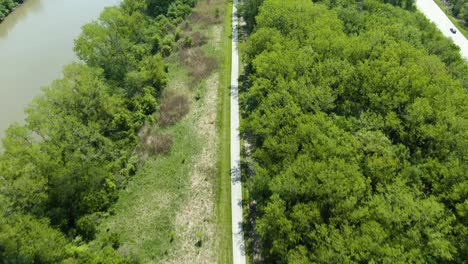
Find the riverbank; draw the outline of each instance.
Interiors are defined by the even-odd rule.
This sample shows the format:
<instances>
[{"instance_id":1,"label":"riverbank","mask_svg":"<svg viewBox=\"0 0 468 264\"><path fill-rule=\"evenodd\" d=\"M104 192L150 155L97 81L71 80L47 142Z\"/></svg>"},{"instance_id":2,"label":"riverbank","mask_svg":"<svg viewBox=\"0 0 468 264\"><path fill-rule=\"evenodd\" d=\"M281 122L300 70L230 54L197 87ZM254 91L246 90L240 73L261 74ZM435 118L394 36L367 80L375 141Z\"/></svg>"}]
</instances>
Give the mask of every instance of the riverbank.
<instances>
[{"instance_id":1,"label":"riverbank","mask_svg":"<svg viewBox=\"0 0 468 264\"><path fill-rule=\"evenodd\" d=\"M73 262L86 263L128 263L130 256L123 253L126 249L120 242L119 233L107 229L98 242L96 226L108 216L116 213L111 209L119 197L120 191L124 189L136 173L142 173L140 165L148 156L157 157L156 163L162 162L173 145L182 144L184 148L196 143L191 133L178 134L174 129L186 124L177 122L187 113L188 96L181 94L173 94L166 86L170 69L162 58L170 56L179 45L187 46L198 45L205 39L182 35L179 24L191 12L194 2L153 3L143 10L126 0L121 6L104 9L98 21L84 25L73 49L83 63L72 63L64 68L63 77L42 90L42 95L36 97L26 110L27 115L25 125L11 126L4 140L5 150L0 159L0 230L8 230L0 235L0 259L10 262L45 263ZM191 161L175 158L165 172L169 174L178 169L177 164ZM151 135L151 126L157 124L167 130L160 134ZM48 2L63 14L63 5L59 6L51 0L32 1L41 4ZM11 54L4 53L3 40L0 44L0 50L7 61L15 61ZM199 59L194 57L194 73L198 73ZM158 46L154 39L164 39L164 47ZM143 210L127 219L132 219L145 213ZM171 177L170 181L176 187L180 182ZM158 165L155 171L164 172L164 167ZM55 36L38 30L40 35ZM41 42L34 41L35 46L44 46ZM122 56L112 56L117 49ZM47 51L56 48L52 42ZM153 210L149 213L159 214L159 210ZM165 16L170 11L177 15ZM89 2L83 7L90 8ZM34 11L27 17L35 16Z\"/></svg>"},{"instance_id":2,"label":"riverbank","mask_svg":"<svg viewBox=\"0 0 468 264\"><path fill-rule=\"evenodd\" d=\"M0 23L3 22L4 19L23 3L23 1L21 0L14 0L10 3L13 3L13 6L9 6L5 3L0 3Z\"/></svg>"}]
</instances>

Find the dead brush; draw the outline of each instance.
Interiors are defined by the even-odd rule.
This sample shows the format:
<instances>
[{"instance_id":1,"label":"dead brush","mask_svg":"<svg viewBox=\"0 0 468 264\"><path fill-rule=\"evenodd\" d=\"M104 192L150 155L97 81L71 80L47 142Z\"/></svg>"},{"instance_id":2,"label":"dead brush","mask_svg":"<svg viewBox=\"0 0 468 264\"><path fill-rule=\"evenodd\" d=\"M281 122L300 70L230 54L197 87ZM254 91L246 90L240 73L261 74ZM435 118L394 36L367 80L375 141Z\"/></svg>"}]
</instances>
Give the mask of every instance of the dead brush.
<instances>
[{"instance_id":1,"label":"dead brush","mask_svg":"<svg viewBox=\"0 0 468 264\"><path fill-rule=\"evenodd\" d=\"M197 5L197 7L191 14L188 18L188 19L192 24L196 23L200 23L204 25L209 25L221 23L223 18L224 14L222 14L218 11L219 12L215 11L220 8L220 4L210 3L213 1L209 0L204 0L206 1L199 1Z\"/></svg>"},{"instance_id":2,"label":"dead brush","mask_svg":"<svg viewBox=\"0 0 468 264\"><path fill-rule=\"evenodd\" d=\"M154 154L164 154L169 153L173 144L173 140L171 135L169 134L159 134L154 137L151 143L152 148L149 150Z\"/></svg>"},{"instance_id":3,"label":"dead brush","mask_svg":"<svg viewBox=\"0 0 468 264\"><path fill-rule=\"evenodd\" d=\"M167 92L163 97L162 102L159 113L159 126L164 127L174 124L185 116L189 112L190 108L190 103L188 97L184 94L173 92Z\"/></svg>"},{"instance_id":4,"label":"dead brush","mask_svg":"<svg viewBox=\"0 0 468 264\"><path fill-rule=\"evenodd\" d=\"M140 130L138 134L139 139L140 143L137 151L139 155L143 160L150 156L160 154L165 154L170 152L173 142L172 135L165 133L159 133L155 132L153 128L149 124L145 124Z\"/></svg>"},{"instance_id":5,"label":"dead brush","mask_svg":"<svg viewBox=\"0 0 468 264\"><path fill-rule=\"evenodd\" d=\"M204 55L206 54L199 48L193 48L191 49L187 49L182 51L181 58L181 62L185 65L187 65L189 75L193 78L195 82L199 82L203 79L208 77L218 65L218 62L215 58Z\"/></svg>"},{"instance_id":6,"label":"dead brush","mask_svg":"<svg viewBox=\"0 0 468 264\"><path fill-rule=\"evenodd\" d=\"M178 42L179 46L183 49L189 49L195 47L199 47L205 45L208 41L208 37L200 32L197 31L190 34L186 32L183 35L181 34L178 40Z\"/></svg>"},{"instance_id":7,"label":"dead brush","mask_svg":"<svg viewBox=\"0 0 468 264\"><path fill-rule=\"evenodd\" d=\"M196 47L202 46L202 45L206 44L208 39L206 35L201 33L197 31L192 34L193 46Z\"/></svg>"}]
</instances>

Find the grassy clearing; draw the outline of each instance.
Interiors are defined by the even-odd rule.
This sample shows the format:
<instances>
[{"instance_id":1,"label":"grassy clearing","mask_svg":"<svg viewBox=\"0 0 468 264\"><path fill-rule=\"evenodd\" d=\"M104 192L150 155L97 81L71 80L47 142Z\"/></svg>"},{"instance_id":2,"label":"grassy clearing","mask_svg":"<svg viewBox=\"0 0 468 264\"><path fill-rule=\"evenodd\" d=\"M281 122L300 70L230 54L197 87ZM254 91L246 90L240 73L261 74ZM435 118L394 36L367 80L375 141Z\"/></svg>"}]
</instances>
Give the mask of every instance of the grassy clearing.
<instances>
[{"instance_id":1,"label":"grassy clearing","mask_svg":"<svg viewBox=\"0 0 468 264\"><path fill-rule=\"evenodd\" d=\"M131 256L142 263L214 263L232 263L230 190L229 101L231 53L230 26L231 3L227 3L223 0L200 1L186 24L182 23L177 51L166 60L169 67L169 82L160 105L165 112L157 113L157 118L164 121L161 125L149 125L140 132L140 143L152 145L140 147L137 151L142 161L138 171L125 190L121 191L119 200L112 210L111 216L105 219L99 227L98 240L116 239L120 254ZM171 145L168 151L164 143L162 148L156 143L170 141ZM190 106L188 115L184 117L187 101Z\"/></svg>"},{"instance_id":2,"label":"grassy clearing","mask_svg":"<svg viewBox=\"0 0 468 264\"><path fill-rule=\"evenodd\" d=\"M231 37L231 24L232 2L227 0L224 21L224 28L222 38L223 51L222 54L222 68L220 74L220 81L221 85L219 92L218 118L217 123L220 142L218 152L218 166L219 176L216 184L217 188L216 193L217 215L219 230L220 241L219 248L218 263L232 263L232 245L231 214L230 165L230 97L231 53L232 48Z\"/></svg>"},{"instance_id":3,"label":"grassy clearing","mask_svg":"<svg viewBox=\"0 0 468 264\"><path fill-rule=\"evenodd\" d=\"M108 234L116 233L119 237L120 243L119 252L126 256L133 256L143 263L153 263L158 262L166 256L172 248L176 231L174 225L176 214L186 200L189 181L189 175L196 155L201 149L200 141L192 124L193 116L189 116L180 122L166 129L156 128L155 130L172 136L173 144L169 153L164 155L150 156L143 164L125 190L122 190L119 196L119 200L113 209L113 214L100 225L100 233L101 239L105 239ZM179 80L184 78L183 73L172 71L171 78ZM175 81L169 87L173 89L180 89Z\"/></svg>"},{"instance_id":4,"label":"grassy clearing","mask_svg":"<svg viewBox=\"0 0 468 264\"><path fill-rule=\"evenodd\" d=\"M465 28L462 22L453 16L446 6L443 4L441 0L434 0L435 2L443 11L452 22L459 30L460 31L458 33L462 34L466 38L468 35L468 29Z\"/></svg>"},{"instance_id":5,"label":"grassy clearing","mask_svg":"<svg viewBox=\"0 0 468 264\"><path fill-rule=\"evenodd\" d=\"M201 81L199 86L196 90L197 106L194 112L196 119L194 123L203 146L201 152L197 154L191 173L188 200L177 214L176 221L175 247L163 261L165 263L215 263L219 252L217 247L219 240L215 207L215 185L218 174L216 163L218 146L219 142L216 124L217 113L218 93L220 84L219 75L220 58L222 53L221 40L222 18L220 14L224 6L222 0L211 1L200 2L190 19L192 26L201 29L197 32L206 40L180 53L179 60L182 64L187 66L187 71L194 82ZM199 38L193 33L193 39Z\"/></svg>"}]
</instances>

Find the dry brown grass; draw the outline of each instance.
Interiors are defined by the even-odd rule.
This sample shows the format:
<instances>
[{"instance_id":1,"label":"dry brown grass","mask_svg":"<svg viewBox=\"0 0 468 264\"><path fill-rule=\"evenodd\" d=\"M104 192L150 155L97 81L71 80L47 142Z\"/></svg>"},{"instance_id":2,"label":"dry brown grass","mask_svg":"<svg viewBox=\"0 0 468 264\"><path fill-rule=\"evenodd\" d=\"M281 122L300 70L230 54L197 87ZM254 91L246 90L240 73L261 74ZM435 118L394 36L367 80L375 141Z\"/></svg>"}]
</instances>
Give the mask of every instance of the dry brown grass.
<instances>
[{"instance_id":1,"label":"dry brown grass","mask_svg":"<svg viewBox=\"0 0 468 264\"><path fill-rule=\"evenodd\" d=\"M210 25L219 24L223 22L224 15L222 6L224 3L214 0L199 0L197 6L197 7L191 14L187 19L191 24L199 23L206 26Z\"/></svg>"},{"instance_id":2,"label":"dry brown grass","mask_svg":"<svg viewBox=\"0 0 468 264\"><path fill-rule=\"evenodd\" d=\"M169 134L159 134L154 137L152 144L153 148L152 148L155 153L158 154L165 154L169 152L170 152L173 142L172 136Z\"/></svg>"},{"instance_id":3,"label":"dry brown grass","mask_svg":"<svg viewBox=\"0 0 468 264\"><path fill-rule=\"evenodd\" d=\"M205 55L204 51L199 48L193 48L187 49L182 51L180 56L182 64L186 65L189 74L194 80L194 82L198 82L208 77L218 66L218 62L216 58L210 57Z\"/></svg>"},{"instance_id":4,"label":"dry brown grass","mask_svg":"<svg viewBox=\"0 0 468 264\"><path fill-rule=\"evenodd\" d=\"M224 2L217 0L200 0L194 10L189 16L186 21L182 26L184 31L183 36L180 41L180 47L186 47L182 49L180 54L181 64L187 66L189 75L192 77L194 82L198 82L209 77L214 69L218 68L218 63L217 59L206 55L199 47L207 44L209 40L214 43L218 44L217 38L218 38L217 34L208 37L208 27L215 28L224 21ZM188 37L192 40L190 46L183 42L184 37ZM199 31L193 31L193 25L198 25L205 30Z\"/></svg>"},{"instance_id":5,"label":"dry brown grass","mask_svg":"<svg viewBox=\"0 0 468 264\"><path fill-rule=\"evenodd\" d=\"M187 202L180 212L178 212L176 219L176 236L177 248L163 263L216 263L217 256L216 253L217 242L216 229L216 216L215 211L213 186L217 171L215 162L218 142L216 128L216 110L218 94L217 89L219 85L218 74L214 72L206 81L207 94L204 98L202 107L198 108L194 116L199 116L196 125L198 131L203 142L204 147L202 151L196 159L191 175L191 181L189 195Z\"/></svg>"},{"instance_id":6,"label":"dry brown grass","mask_svg":"<svg viewBox=\"0 0 468 264\"><path fill-rule=\"evenodd\" d=\"M217 49L221 49L221 43L222 31L222 27L218 25L213 27L213 33L212 31L213 39L214 43L216 43L216 47Z\"/></svg>"},{"instance_id":7,"label":"dry brown grass","mask_svg":"<svg viewBox=\"0 0 468 264\"><path fill-rule=\"evenodd\" d=\"M203 45L207 43L207 37L206 35L201 33L202 32L195 32L191 35L193 42L193 47L198 47Z\"/></svg>"},{"instance_id":8,"label":"dry brown grass","mask_svg":"<svg viewBox=\"0 0 468 264\"><path fill-rule=\"evenodd\" d=\"M164 127L175 124L176 122L180 120L189 112L190 108L190 102L187 95L171 90L164 95L162 101L159 113L159 117L158 121L160 126Z\"/></svg>"},{"instance_id":9,"label":"dry brown grass","mask_svg":"<svg viewBox=\"0 0 468 264\"><path fill-rule=\"evenodd\" d=\"M145 124L140 130L138 134L140 141L139 147L137 150L144 161L148 156L160 154L166 154L170 152L173 142L172 135L165 133L156 133L152 127L148 124Z\"/></svg>"},{"instance_id":10,"label":"dry brown grass","mask_svg":"<svg viewBox=\"0 0 468 264\"><path fill-rule=\"evenodd\" d=\"M217 151L219 142L216 125L217 104L218 100L219 76L218 72L214 71L215 67L208 73L204 71L203 75L207 74L207 77L203 78L203 85L207 92L195 106L193 116L197 118L194 124L204 147L200 154L196 157L190 178L189 196L186 203L177 214L176 221L176 231L174 245L174 249L162 263L190 264L195 263L216 263L218 256L217 250L219 243L215 205L214 183L217 173L216 161L217 159ZM209 41L215 44L215 48L219 48L222 31L220 27L214 25ZM186 58L186 65L189 70L194 66L190 64L190 60L197 56L192 55Z\"/></svg>"},{"instance_id":11,"label":"dry brown grass","mask_svg":"<svg viewBox=\"0 0 468 264\"><path fill-rule=\"evenodd\" d=\"M216 124L219 83L218 59L207 56L202 49L208 44L215 48L220 50L222 29L217 21L223 22L225 1L217 0L199 0L196 8L189 19L189 23L183 24L184 36L189 36L193 39L192 47L179 49L179 62L185 69L191 80L185 84L191 87L184 91L189 95L200 85L204 95L198 100L193 102L193 108L186 120L193 124L203 147L202 151L195 157L190 176L190 182L186 200L176 215L174 241L170 240L173 246L161 263L187 264L198 263L216 263L218 258L220 241L217 219L215 200L215 182L217 175L217 153L219 141ZM191 32L192 28L196 28L196 23L202 30L198 33ZM216 8L220 8L221 12L215 12Z\"/></svg>"}]
</instances>

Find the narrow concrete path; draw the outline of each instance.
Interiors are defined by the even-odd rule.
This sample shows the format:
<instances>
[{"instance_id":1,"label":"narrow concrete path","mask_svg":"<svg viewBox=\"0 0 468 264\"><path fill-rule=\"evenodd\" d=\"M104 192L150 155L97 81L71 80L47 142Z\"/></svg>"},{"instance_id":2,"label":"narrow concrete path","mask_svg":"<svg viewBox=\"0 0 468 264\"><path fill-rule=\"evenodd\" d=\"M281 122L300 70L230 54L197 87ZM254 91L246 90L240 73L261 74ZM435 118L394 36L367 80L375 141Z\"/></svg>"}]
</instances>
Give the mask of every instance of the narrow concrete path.
<instances>
[{"instance_id":1,"label":"narrow concrete path","mask_svg":"<svg viewBox=\"0 0 468 264\"><path fill-rule=\"evenodd\" d=\"M450 28L457 28L433 0L416 0L416 6L429 20L433 22L446 37L451 38L456 45L460 47L462 57L468 60L468 40L460 33L458 29L456 34L453 34L450 30Z\"/></svg>"},{"instance_id":2,"label":"narrow concrete path","mask_svg":"<svg viewBox=\"0 0 468 264\"><path fill-rule=\"evenodd\" d=\"M238 0L233 0L232 25L232 54L231 77L231 96L230 100L231 140L231 199L232 221L233 262L233 264L246 264L244 238L242 225L243 221L241 176L240 149L239 120L238 82L239 70L238 39L238 25L237 8Z\"/></svg>"}]
</instances>

